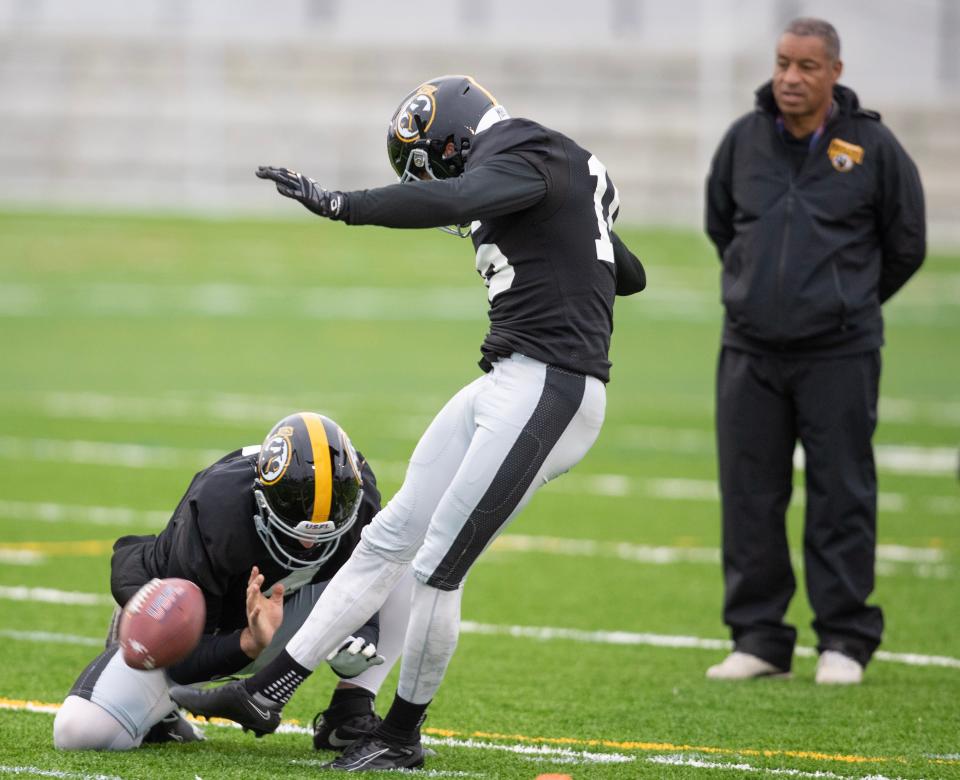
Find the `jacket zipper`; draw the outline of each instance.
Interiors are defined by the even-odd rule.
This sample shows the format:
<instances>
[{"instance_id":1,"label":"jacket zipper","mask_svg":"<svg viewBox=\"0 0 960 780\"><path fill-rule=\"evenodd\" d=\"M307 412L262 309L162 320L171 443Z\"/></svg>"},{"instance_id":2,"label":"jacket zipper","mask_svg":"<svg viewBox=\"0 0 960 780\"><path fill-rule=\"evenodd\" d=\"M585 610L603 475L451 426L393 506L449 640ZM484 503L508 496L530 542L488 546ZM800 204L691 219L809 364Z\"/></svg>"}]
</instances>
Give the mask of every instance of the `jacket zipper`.
<instances>
[{"instance_id":1,"label":"jacket zipper","mask_svg":"<svg viewBox=\"0 0 960 780\"><path fill-rule=\"evenodd\" d=\"M794 177L791 169L789 180L789 188L787 196L785 221L778 263L776 297L775 303L776 307L778 341L782 344L786 341L785 337L782 333L782 311L783 285L788 245L789 241L794 199Z\"/></svg>"}]
</instances>

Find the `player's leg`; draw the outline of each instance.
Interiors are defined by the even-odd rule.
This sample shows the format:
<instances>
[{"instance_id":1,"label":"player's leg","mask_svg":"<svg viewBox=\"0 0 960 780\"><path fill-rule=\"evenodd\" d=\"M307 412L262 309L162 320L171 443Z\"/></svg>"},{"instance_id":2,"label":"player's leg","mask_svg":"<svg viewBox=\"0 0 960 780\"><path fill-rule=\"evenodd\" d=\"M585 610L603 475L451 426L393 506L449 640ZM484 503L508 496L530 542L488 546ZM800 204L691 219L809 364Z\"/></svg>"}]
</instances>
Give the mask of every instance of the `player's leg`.
<instances>
[{"instance_id":1,"label":"player's leg","mask_svg":"<svg viewBox=\"0 0 960 780\"><path fill-rule=\"evenodd\" d=\"M517 515L540 486L575 465L592 446L602 425L606 393L600 380L555 369L518 355L495 364L492 384L475 403L477 431L455 477L435 510L424 544L413 561L417 580L402 660L399 691L383 724L374 734L351 747L333 765L340 769L416 767L423 761L418 731L427 706L439 687L457 643L463 578L478 556Z\"/></svg>"},{"instance_id":2,"label":"player's leg","mask_svg":"<svg viewBox=\"0 0 960 780\"><path fill-rule=\"evenodd\" d=\"M877 510L877 483L871 439L876 428L880 369L879 351L832 360L802 361L798 368L802 378L798 395L799 430L805 453L807 494L804 541L804 570L808 596L815 615L813 626L818 636L818 650L843 654L865 667L882 639L883 619L881 608L866 603L874 588ZM859 681L859 670L853 669L851 681Z\"/></svg>"},{"instance_id":3,"label":"player's leg","mask_svg":"<svg viewBox=\"0 0 960 780\"><path fill-rule=\"evenodd\" d=\"M796 587L790 559L786 529L786 511L792 491L793 453L796 438L795 413L784 362L723 347L718 364L716 422L721 496L724 585L724 621L730 628L736 651L706 672L709 678L734 679L786 672L790 669L797 630L782 620Z\"/></svg>"},{"instance_id":4,"label":"player's leg","mask_svg":"<svg viewBox=\"0 0 960 780\"><path fill-rule=\"evenodd\" d=\"M310 614L282 652L264 668L242 683L231 683L210 692L178 687L172 694L175 700L191 711L202 715L228 717L259 733L271 733L280 723L280 710L296 689L339 643L378 610L408 570L413 556L421 544L433 511L469 445L474 429L472 405L481 388L491 381L487 375L466 386L441 410L416 446L401 490L364 530L359 544L325 589Z\"/></svg>"},{"instance_id":5,"label":"player's leg","mask_svg":"<svg viewBox=\"0 0 960 780\"><path fill-rule=\"evenodd\" d=\"M88 700L75 695L68 695L55 716L53 731L54 745L57 750L113 750L122 751L138 747L142 740L134 737L118 720L102 707Z\"/></svg>"},{"instance_id":6,"label":"player's leg","mask_svg":"<svg viewBox=\"0 0 960 780\"><path fill-rule=\"evenodd\" d=\"M176 705L169 699L167 678L161 670L145 671L133 669L124 663L117 644L102 653L87 666L75 683L54 721L54 745L61 750L97 749L102 750L125 750L138 747L153 727L165 717L176 711Z\"/></svg>"},{"instance_id":7,"label":"player's leg","mask_svg":"<svg viewBox=\"0 0 960 780\"><path fill-rule=\"evenodd\" d=\"M313 719L313 742L315 749L341 750L378 726L381 721L374 708L374 702L383 682L400 656L409 618L413 582L412 569L408 569L382 606L379 612L380 633L377 648L385 660L383 664L371 667L356 676L340 682L334 691L327 707Z\"/></svg>"},{"instance_id":8,"label":"player's leg","mask_svg":"<svg viewBox=\"0 0 960 780\"><path fill-rule=\"evenodd\" d=\"M411 560L421 545L433 512L470 444L473 433L472 410L474 400L488 380L482 377L461 390L439 413L421 438L411 457L403 484L399 490L364 531L360 542L349 559L333 578L305 623L287 645L287 652L301 666L311 670L317 667L343 637L350 634L381 606L407 571Z\"/></svg>"},{"instance_id":9,"label":"player's leg","mask_svg":"<svg viewBox=\"0 0 960 780\"><path fill-rule=\"evenodd\" d=\"M496 387L477 402L479 428L460 470L435 511L424 545L414 561L416 585L401 669L399 696L416 704L427 704L438 689L458 638L462 581L477 558L520 513L537 489L579 462L597 439L605 414L605 387L598 379L562 371L519 356L498 364Z\"/></svg>"}]
</instances>

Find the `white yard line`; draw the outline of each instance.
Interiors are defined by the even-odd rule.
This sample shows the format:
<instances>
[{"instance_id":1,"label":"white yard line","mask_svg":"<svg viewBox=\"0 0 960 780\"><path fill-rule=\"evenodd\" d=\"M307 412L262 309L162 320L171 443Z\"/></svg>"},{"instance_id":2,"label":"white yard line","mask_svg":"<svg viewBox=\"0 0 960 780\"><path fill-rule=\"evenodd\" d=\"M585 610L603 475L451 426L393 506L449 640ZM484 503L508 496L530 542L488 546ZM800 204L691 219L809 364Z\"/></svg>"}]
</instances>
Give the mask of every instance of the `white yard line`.
<instances>
[{"instance_id":1,"label":"white yard line","mask_svg":"<svg viewBox=\"0 0 960 780\"><path fill-rule=\"evenodd\" d=\"M0 586L0 599L18 601L86 606L114 605L111 595L68 591L39 587L17 586Z\"/></svg>"},{"instance_id":2,"label":"white yard line","mask_svg":"<svg viewBox=\"0 0 960 780\"><path fill-rule=\"evenodd\" d=\"M159 419L210 420L247 424L257 421L267 424L289 413L294 401L290 399L233 394L216 394L204 397L164 396L154 398L93 393L52 392L22 401L43 413L57 418L122 419L141 421L155 421ZM605 434L637 448L658 451L707 454L715 453L715 438L712 430L695 428L675 428L660 426L625 425L610 430ZM925 475L957 474L958 448L909 444L878 444L875 448L877 468L894 473ZM941 425L960 425L960 403L943 402L922 404L895 399L884 399L883 403L900 412L900 418L909 417ZM405 435L416 437L425 426L423 417L407 415L414 424L401 426ZM336 407L356 401L356 395L325 395L324 403ZM803 451L798 447L793 457L798 470L803 468ZM426 408L432 412L440 403L436 403Z\"/></svg>"},{"instance_id":3,"label":"white yard line","mask_svg":"<svg viewBox=\"0 0 960 780\"><path fill-rule=\"evenodd\" d=\"M506 534L494 541L494 551L524 553L534 552L548 554L616 559L654 565L668 565L681 563L716 564L721 560L719 548L641 545L622 542L603 542L594 540ZM36 521L57 523L72 522L122 526L137 525L145 529L162 527L170 516L163 510L139 510L128 507L106 507L56 504L49 502L0 501L0 519L30 522ZM896 545L879 545L877 549L878 573L882 576L903 575L904 566L914 566L909 572L919 578L945 578L951 576L952 568L945 564L945 552L938 548L921 548ZM20 550L15 547L6 548L0 542L0 562L24 565L37 564L47 560L42 551ZM802 557L798 553L792 557L796 567L802 567Z\"/></svg>"},{"instance_id":4,"label":"white yard line","mask_svg":"<svg viewBox=\"0 0 960 780\"><path fill-rule=\"evenodd\" d=\"M622 542L607 542L591 540L512 534L507 533L497 538L492 545L493 550L503 552L534 552L574 556L614 558L623 560L662 565L681 563L718 564L721 559L720 548L640 545ZM927 564L942 564L946 557L941 548L922 548L897 545L877 545L877 560L886 563ZM796 562L801 560L798 555Z\"/></svg>"},{"instance_id":5,"label":"white yard line","mask_svg":"<svg viewBox=\"0 0 960 780\"><path fill-rule=\"evenodd\" d=\"M24 631L5 629L0 629L0 637L16 640L50 644L70 644L103 648L105 644L105 639L58 633L37 631Z\"/></svg>"},{"instance_id":6,"label":"white yard line","mask_svg":"<svg viewBox=\"0 0 960 780\"><path fill-rule=\"evenodd\" d=\"M73 463L88 465L102 465L135 468L195 468L207 466L226 454L221 450L192 449L160 445L149 445L95 441L30 438L3 436L0 440L0 457L18 461L29 460L44 462Z\"/></svg>"},{"instance_id":7,"label":"white yard line","mask_svg":"<svg viewBox=\"0 0 960 780\"><path fill-rule=\"evenodd\" d=\"M11 549L0 546L0 564L15 565L37 565L46 561L46 556L36 551L26 550Z\"/></svg>"},{"instance_id":8,"label":"white yard line","mask_svg":"<svg viewBox=\"0 0 960 780\"><path fill-rule=\"evenodd\" d=\"M719 548L650 545L513 534L504 534L493 543L493 550L506 553L538 553L558 555L616 559L651 565L666 565L689 563L716 565L720 560ZM139 510L128 507L106 507L56 504L49 502L0 501L0 518L17 521L62 523L71 522L121 526L136 525L144 529L162 527L169 518L168 512L160 510ZM919 578L946 578L952 575L952 567L945 563L946 555L942 549L910 547L900 545L882 544L877 547L878 575L885 576L911 574ZM23 565L36 565L48 559L41 550L20 550L16 546L6 547L0 542L0 562ZM802 556L797 552L793 557L794 566L802 569ZM905 572L907 566L914 567Z\"/></svg>"},{"instance_id":9,"label":"white yard line","mask_svg":"<svg viewBox=\"0 0 960 780\"><path fill-rule=\"evenodd\" d=\"M318 400L335 408L357 405L358 394L324 392L321 399L314 394L275 396L228 393L193 395L130 396L96 392L64 391L42 393L30 396L0 395L0 399L15 399L18 406L26 406L50 417L144 421L154 421L159 419L202 420L248 423L252 421L272 422L289 413L291 408L305 406L313 408ZM617 437L619 442L637 446L681 452L698 452L713 451L715 447L714 432L709 428L680 428L644 425L623 425L603 435ZM960 401L921 401L884 397L880 401L880 419L898 423L926 424L941 427L960 427ZM409 410L413 408L428 414L435 413L446 400L440 396L432 397L409 393L405 395L400 390L400 395L391 394L388 399ZM712 398L696 402L696 409L712 409Z\"/></svg>"},{"instance_id":10,"label":"white yard line","mask_svg":"<svg viewBox=\"0 0 960 780\"><path fill-rule=\"evenodd\" d=\"M842 775L830 771L820 770L810 771L787 768L779 768L761 767L746 763L730 763L704 759L680 754L675 755L660 755L645 757L645 761L654 764L715 770L720 770L773 775L800 778L808 778L828 780L903 780L903 778L896 778L873 773L865 776L861 775Z\"/></svg>"},{"instance_id":11,"label":"white yard line","mask_svg":"<svg viewBox=\"0 0 960 780\"><path fill-rule=\"evenodd\" d=\"M591 644L633 646L646 646L687 649L728 650L731 646L730 640L677 635L666 635L620 631L591 631L569 628L486 624L464 619L461 623L461 633L494 636L505 636L542 641L573 641ZM113 605L112 597L106 595L20 586L0 587L0 597L22 601L90 606ZM877 660L915 666L934 666L960 669L960 659L945 656L877 651L873 657ZM63 643L88 645L102 644L103 639L81 636L0 630L0 636L25 641ZM800 657L816 656L815 648L798 646L794 653Z\"/></svg>"},{"instance_id":12,"label":"white yard line","mask_svg":"<svg viewBox=\"0 0 960 780\"><path fill-rule=\"evenodd\" d=\"M79 773L48 769L32 766L18 766L0 765L0 775L34 776L39 777L60 778L72 780L124 780L120 777L115 775L91 774Z\"/></svg>"},{"instance_id":13,"label":"white yard line","mask_svg":"<svg viewBox=\"0 0 960 780\"><path fill-rule=\"evenodd\" d=\"M489 750L514 753L524 756L547 757L556 757L570 759L577 763L586 764L621 764L635 761L636 757L615 753L599 753L562 748L552 747L545 745L505 744L468 739L447 737L442 738L424 735L423 740L427 745Z\"/></svg>"},{"instance_id":14,"label":"white yard line","mask_svg":"<svg viewBox=\"0 0 960 780\"><path fill-rule=\"evenodd\" d=\"M434 777L447 778L480 778L487 777L486 773L451 770L421 769L414 770L381 770L380 773L388 777L397 776L411 776L415 778L430 778ZM327 759L294 759L290 761L290 765L307 766L322 768L331 760ZM426 739L421 740L426 743Z\"/></svg>"},{"instance_id":15,"label":"white yard line","mask_svg":"<svg viewBox=\"0 0 960 780\"><path fill-rule=\"evenodd\" d=\"M208 465L224 455L225 451L218 450L96 441L22 438L6 436L0 438L0 457L11 460L102 465L136 469L149 468L197 469ZM678 478L647 478L616 474L583 474L574 472L550 483L548 489L562 492L617 497L638 495L667 500L717 501L719 496L716 481ZM890 463L900 463L906 473L928 476L953 476L956 471L956 454L951 448L931 448L926 454L913 452L914 448L901 448L901 452L890 458ZM890 512L908 512L910 505L905 495L880 492L878 499L880 510ZM923 501L926 508L933 513L954 513L958 499L951 496L925 496ZM406 463L377 461L371 461L378 473L400 478L405 471ZM797 488L793 501L803 502L803 489Z\"/></svg>"},{"instance_id":16,"label":"white yard line","mask_svg":"<svg viewBox=\"0 0 960 780\"><path fill-rule=\"evenodd\" d=\"M161 510L143 510L120 506L114 507L64 504L49 502L35 502L0 500L0 519L8 519L32 523L37 522L61 524L67 522L97 525L116 526L138 525L143 526L161 526L169 520L172 512Z\"/></svg>"}]
</instances>

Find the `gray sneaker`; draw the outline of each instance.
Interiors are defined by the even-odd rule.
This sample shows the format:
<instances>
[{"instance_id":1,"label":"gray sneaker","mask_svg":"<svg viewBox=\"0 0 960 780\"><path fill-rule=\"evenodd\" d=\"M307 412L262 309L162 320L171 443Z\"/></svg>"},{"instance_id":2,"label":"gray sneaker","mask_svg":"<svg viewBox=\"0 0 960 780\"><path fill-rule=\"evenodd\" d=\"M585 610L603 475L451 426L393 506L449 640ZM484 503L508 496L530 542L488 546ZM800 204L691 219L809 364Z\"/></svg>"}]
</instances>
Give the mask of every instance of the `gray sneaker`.
<instances>
[{"instance_id":1,"label":"gray sneaker","mask_svg":"<svg viewBox=\"0 0 960 780\"><path fill-rule=\"evenodd\" d=\"M852 658L838 651L826 650L820 656L816 669L815 680L816 684L827 684L856 685L862 683L864 668L861 664Z\"/></svg>"},{"instance_id":2,"label":"gray sneaker","mask_svg":"<svg viewBox=\"0 0 960 780\"><path fill-rule=\"evenodd\" d=\"M720 663L710 667L705 674L708 679L723 680L743 680L764 677L785 679L791 677L790 672L774 665L757 656L739 651L733 651Z\"/></svg>"}]
</instances>

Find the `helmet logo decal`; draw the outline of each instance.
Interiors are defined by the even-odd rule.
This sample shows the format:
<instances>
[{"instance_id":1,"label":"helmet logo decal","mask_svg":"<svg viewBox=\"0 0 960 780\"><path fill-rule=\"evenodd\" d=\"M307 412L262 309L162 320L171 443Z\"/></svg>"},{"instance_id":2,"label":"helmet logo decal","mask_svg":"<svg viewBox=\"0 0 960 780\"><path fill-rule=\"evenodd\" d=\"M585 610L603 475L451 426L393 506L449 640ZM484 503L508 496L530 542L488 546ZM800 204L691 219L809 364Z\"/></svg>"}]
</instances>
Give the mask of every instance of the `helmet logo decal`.
<instances>
[{"instance_id":1,"label":"helmet logo decal","mask_svg":"<svg viewBox=\"0 0 960 780\"><path fill-rule=\"evenodd\" d=\"M261 450L258 463L261 481L266 485L272 485L281 479L289 466L292 447L290 436L292 429L279 429L276 434L269 439Z\"/></svg>"},{"instance_id":2,"label":"helmet logo decal","mask_svg":"<svg viewBox=\"0 0 960 780\"><path fill-rule=\"evenodd\" d=\"M424 131L428 130L434 121L436 110L436 102L434 96L438 88L430 83L421 86L405 105L398 111L394 123L394 133L399 140L404 143L410 143L420 138L420 129L414 116L419 116Z\"/></svg>"}]
</instances>

